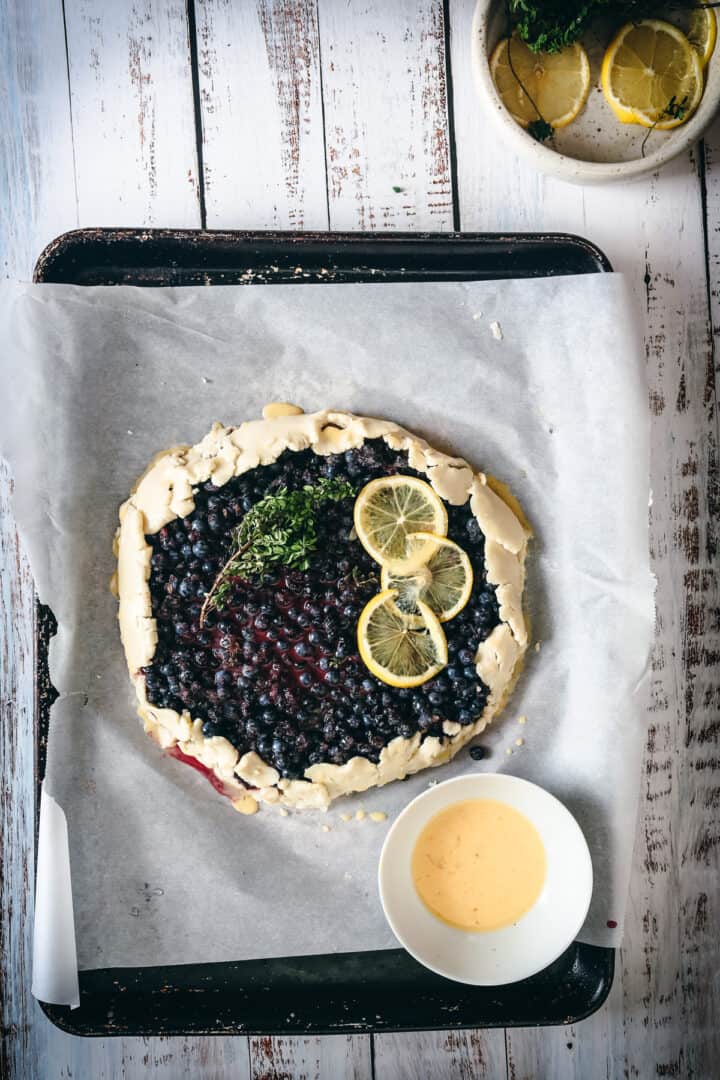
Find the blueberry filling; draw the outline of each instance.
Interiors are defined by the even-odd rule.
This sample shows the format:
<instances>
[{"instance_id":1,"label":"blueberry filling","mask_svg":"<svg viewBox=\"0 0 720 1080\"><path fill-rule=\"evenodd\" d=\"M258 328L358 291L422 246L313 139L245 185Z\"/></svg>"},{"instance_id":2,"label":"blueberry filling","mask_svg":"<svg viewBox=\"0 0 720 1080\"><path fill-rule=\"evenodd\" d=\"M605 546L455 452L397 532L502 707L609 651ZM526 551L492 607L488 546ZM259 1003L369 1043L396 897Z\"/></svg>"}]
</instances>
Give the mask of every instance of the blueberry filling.
<instances>
[{"instance_id":1,"label":"blueberry filling","mask_svg":"<svg viewBox=\"0 0 720 1080\"><path fill-rule=\"evenodd\" d=\"M468 506L448 506L448 536L468 551L476 580L465 610L446 625L449 665L433 679L413 690L389 687L369 674L357 652L356 625L365 603L380 590L379 569L352 534L353 499L327 504L318 523L318 547L306 572L279 568L259 581L236 581L229 602L220 610L209 610L202 626L200 616L203 599L228 557L231 531L263 496L282 487L292 490L330 476L350 480L357 492L373 478L400 472L413 475L405 453L392 450L380 439L345 453L321 457L310 451L285 451L274 464L254 469L218 488L207 482L196 490L194 511L188 518L175 520L147 539L152 548L150 586L159 639L152 663L143 669L149 703L201 718L205 736L225 736L241 754L253 749L285 778L299 779L307 767L320 762L341 764L358 755L378 763L381 749L397 736L442 735L443 720L469 725L482 713L489 693L473 667L476 648L500 621L494 590L484 575L484 537Z\"/></svg>"}]
</instances>

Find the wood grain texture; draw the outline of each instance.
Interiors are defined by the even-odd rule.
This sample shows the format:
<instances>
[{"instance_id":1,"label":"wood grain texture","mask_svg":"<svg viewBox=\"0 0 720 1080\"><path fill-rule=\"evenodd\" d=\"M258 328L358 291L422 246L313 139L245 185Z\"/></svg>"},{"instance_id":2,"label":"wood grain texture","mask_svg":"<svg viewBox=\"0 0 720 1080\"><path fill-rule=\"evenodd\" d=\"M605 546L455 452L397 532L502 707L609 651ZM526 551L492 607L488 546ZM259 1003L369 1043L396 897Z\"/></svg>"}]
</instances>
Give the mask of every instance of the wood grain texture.
<instances>
[{"instance_id":1,"label":"wood grain texture","mask_svg":"<svg viewBox=\"0 0 720 1080\"><path fill-rule=\"evenodd\" d=\"M48 1024L37 1031L35 1055L32 1061L37 1072L17 1073L18 1080L117 1080L217 1080L221 1078L236 1080L249 1080L250 1071L246 1038L142 1038L81 1039L61 1033Z\"/></svg>"},{"instance_id":2,"label":"wood grain texture","mask_svg":"<svg viewBox=\"0 0 720 1080\"><path fill-rule=\"evenodd\" d=\"M184 0L121 0L117 3L97 3L92 0L66 0L65 5L79 223L90 226L200 226L198 171L187 15Z\"/></svg>"},{"instance_id":3,"label":"wood grain texture","mask_svg":"<svg viewBox=\"0 0 720 1080\"><path fill-rule=\"evenodd\" d=\"M304 1038L272 1037L249 1038L252 1080L370 1080L372 1073L370 1038L366 1036L328 1036L321 1038Z\"/></svg>"},{"instance_id":4,"label":"wood grain texture","mask_svg":"<svg viewBox=\"0 0 720 1080\"><path fill-rule=\"evenodd\" d=\"M77 225L77 215L71 127L62 10L57 0L28 0L20 4L13 0L0 0L0 191L0 257L3 277L30 279L36 256L54 236Z\"/></svg>"},{"instance_id":5,"label":"wood grain texture","mask_svg":"<svg viewBox=\"0 0 720 1080\"><path fill-rule=\"evenodd\" d=\"M7 466L0 462L0 788L0 1077L32 1077L35 1069L37 1024L44 1021L30 991L34 864L34 589L29 567L16 534L10 505L11 481ZM62 8L53 0L31 0L21 4L0 0L0 209L0 250L3 277L30 279L36 256L56 234L76 225L77 217Z\"/></svg>"},{"instance_id":6,"label":"wood grain texture","mask_svg":"<svg viewBox=\"0 0 720 1080\"><path fill-rule=\"evenodd\" d=\"M376 0L358 5L319 0L319 13L330 219L332 229L416 229L451 230L453 215L447 109L443 7L442 0L396 0L391 4Z\"/></svg>"},{"instance_id":7,"label":"wood grain texture","mask_svg":"<svg viewBox=\"0 0 720 1080\"><path fill-rule=\"evenodd\" d=\"M651 546L657 580L657 639L653 659L652 693L625 943L616 977L623 990L608 1002L609 1030L601 1013L578 1028L571 1052L563 1043L566 1031L508 1033L510 1075L535 1076L539 1061L556 1076L711 1076L720 1054L717 1029L718 945L717 854L720 841L717 787L718 690L717 467L717 417L704 257L702 189L695 159L688 154L658 175L632 185L581 189L533 175L500 144L480 119L470 68L468 28L473 4L466 0L451 3L452 59L461 223L463 228L556 228L584 234L603 248L616 268L625 272L635 299L647 355L648 402L653 420Z\"/></svg>"},{"instance_id":8,"label":"wood grain texture","mask_svg":"<svg viewBox=\"0 0 720 1080\"><path fill-rule=\"evenodd\" d=\"M259 0L253 3L234 4L224 0L203 0L197 6L197 45L207 219L208 228L328 229L328 218L320 76L318 20L315 0Z\"/></svg>"},{"instance_id":9,"label":"wood grain texture","mask_svg":"<svg viewBox=\"0 0 720 1080\"><path fill-rule=\"evenodd\" d=\"M506 1050L504 1029L483 1031L420 1032L380 1035L374 1037L374 1052L375 1080L417 1080L424 1077L446 1080L495 1080L506 1075Z\"/></svg>"},{"instance_id":10,"label":"wood grain texture","mask_svg":"<svg viewBox=\"0 0 720 1080\"><path fill-rule=\"evenodd\" d=\"M28 564L19 544L10 507L11 484L8 468L0 458L0 778L0 897L0 1006L3 1038L0 1044L0 1077L29 1075L27 1068L33 1055L31 1021L37 1007L30 994L30 968L33 898L34 852L34 665L34 587Z\"/></svg>"}]
</instances>

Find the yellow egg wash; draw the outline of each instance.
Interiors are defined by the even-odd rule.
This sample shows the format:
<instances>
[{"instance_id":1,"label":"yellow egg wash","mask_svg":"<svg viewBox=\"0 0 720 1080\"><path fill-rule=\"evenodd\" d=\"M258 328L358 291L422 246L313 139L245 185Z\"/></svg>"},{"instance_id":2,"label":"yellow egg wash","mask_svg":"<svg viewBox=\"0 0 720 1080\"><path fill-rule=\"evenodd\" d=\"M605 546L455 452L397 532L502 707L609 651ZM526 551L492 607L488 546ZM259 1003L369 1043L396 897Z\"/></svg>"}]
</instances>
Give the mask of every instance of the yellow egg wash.
<instances>
[{"instance_id":1,"label":"yellow egg wash","mask_svg":"<svg viewBox=\"0 0 720 1080\"><path fill-rule=\"evenodd\" d=\"M491 931L514 923L534 905L541 893L546 875L546 852L539 833L527 817L507 804L492 799L468 799L456 803L437 813L427 824L417 840L412 857L412 879L419 897L432 914L451 926L468 931Z\"/></svg>"}]
</instances>

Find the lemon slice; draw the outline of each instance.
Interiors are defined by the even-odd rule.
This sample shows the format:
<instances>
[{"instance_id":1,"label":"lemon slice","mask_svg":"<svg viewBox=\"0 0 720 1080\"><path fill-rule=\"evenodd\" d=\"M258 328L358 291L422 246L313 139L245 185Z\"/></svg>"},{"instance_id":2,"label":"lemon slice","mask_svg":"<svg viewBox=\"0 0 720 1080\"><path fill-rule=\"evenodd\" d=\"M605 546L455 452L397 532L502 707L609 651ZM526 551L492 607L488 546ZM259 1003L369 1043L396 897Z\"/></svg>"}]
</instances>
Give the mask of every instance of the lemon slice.
<instances>
[{"instance_id":1,"label":"lemon slice","mask_svg":"<svg viewBox=\"0 0 720 1080\"><path fill-rule=\"evenodd\" d=\"M691 10L687 36L691 45L699 55L702 67L706 67L713 53L717 36L717 22L714 10L708 7L699 7Z\"/></svg>"},{"instance_id":2,"label":"lemon slice","mask_svg":"<svg viewBox=\"0 0 720 1080\"><path fill-rule=\"evenodd\" d=\"M699 55L682 32L671 24L660 20L649 19L624 25L606 50L601 69L601 84L605 97L616 116L623 123L640 125L664 130L673 128L684 122L696 107L703 93L703 74ZM682 115L676 117L666 114L671 101L682 107Z\"/></svg>"},{"instance_id":3,"label":"lemon slice","mask_svg":"<svg viewBox=\"0 0 720 1080\"><path fill-rule=\"evenodd\" d=\"M584 49L578 42L554 54L537 54L531 51L523 41L515 36L500 41L490 57L490 72L503 103L516 121L524 127L540 118L556 129L564 127L577 117L587 100L591 82L589 59Z\"/></svg>"},{"instance_id":4,"label":"lemon slice","mask_svg":"<svg viewBox=\"0 0 720 1080\"><path fill-rule=\"evenodd\" d=\"M406 536L413 532L426 532L444 536L447 531L447 513L442 501L429 484L415 477L404 475L396 475L374 479L360 491L354 505L354 525L359 540L368 553L379 563L395 566L406 562ZM422 562L422 546L414 552L415 561ZM432 544L426 544L428 554L433 550Z\"/></svg>"},{"instance_id":5,"label":"lemon slice","mask_svg":"<svg viewBox=\"0 0 720 1080\"><path fill-rule=\"evenodd\" d=\"M407 616L396 606L396 590L388 589L381 592L369 601L361 613L358 623L358 643L360 656L371 673L386 684L401 688L418 686L435 676L448 663L447 642L440 621L422 600L417 603L418 615Z\"/></svg>"},{"instance_id":6,"label":"lemon slice","mask_svg":"<svg viewBox=\"0 0 720 1080\"><path fill-rule=\"evenodd\" d=\"M393 570L386 566L381 567L381 588L396 590L395 604L403 612L408 615L417 614L419 601L425 603L442 623L451 620L465 607L471 595L473 584L473 569L468 555L459 545L444 537L438 537L428 533L411 533L407 538L406 552L411 569L403 571L403 567ZM416 567L414 557L418 549L425 551L430 542L435 548L423 564Z\"/></svg>"}]
</instances>

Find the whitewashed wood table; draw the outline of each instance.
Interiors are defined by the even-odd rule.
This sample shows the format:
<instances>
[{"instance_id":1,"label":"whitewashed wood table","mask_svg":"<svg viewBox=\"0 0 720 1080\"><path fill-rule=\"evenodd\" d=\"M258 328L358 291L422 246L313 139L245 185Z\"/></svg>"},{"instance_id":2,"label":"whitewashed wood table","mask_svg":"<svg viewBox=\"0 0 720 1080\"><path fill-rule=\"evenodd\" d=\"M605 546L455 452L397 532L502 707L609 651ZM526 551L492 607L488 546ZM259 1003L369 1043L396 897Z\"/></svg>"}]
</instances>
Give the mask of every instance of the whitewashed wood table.
<instances>
[{"instance_id":1,"label":"whitewashed wood table","mask_svg":"<svg viewBox=\"0 0 720 1080\"><path fill-rule=\"evenodd\" d=\"M29 994L33 866L33 582L13 527L7 471L0 478L0 672L2 784L2 888L0 1000L4 1017L0 1077L21 1080L214 1077L430 1078L713 1078L720 1067L720 579L720 458L714 346L720 314L720 125L698 148L648 180L625 187L580 189L536 176L498 145L475 96L468 43L473 0L188 0L0 0L0 249L4 276L28 278L38 254L51 238L72 227L136 225L239 228L409 230L560 230L581 233L599 245L632 282L645 337L651 414L654 426L652 548L658 583L657 642L626 938L609 1001L595 1016L571 1028L312 1038L172 1038L80 1040L60 1033L45 1018Z\"/></svg>"}]
</instances>

